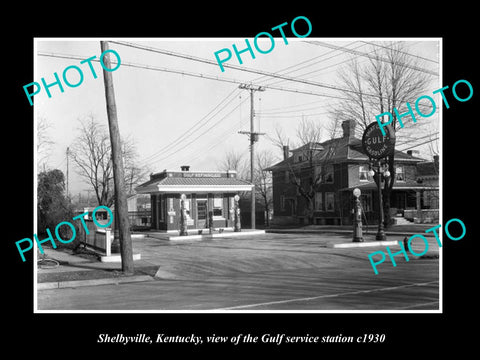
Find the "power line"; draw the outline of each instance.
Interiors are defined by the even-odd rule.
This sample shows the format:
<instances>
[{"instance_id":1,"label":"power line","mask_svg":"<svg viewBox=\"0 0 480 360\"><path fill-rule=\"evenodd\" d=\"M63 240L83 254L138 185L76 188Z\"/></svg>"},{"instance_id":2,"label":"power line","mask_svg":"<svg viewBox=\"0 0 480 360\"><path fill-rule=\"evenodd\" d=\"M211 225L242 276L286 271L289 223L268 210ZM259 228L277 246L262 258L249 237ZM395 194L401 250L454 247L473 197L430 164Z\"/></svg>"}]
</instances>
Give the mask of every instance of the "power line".
<instances>
[{"instance_id":1,"label":"power line","mask_svg":"<svg viewBox=\"0 0 480 360\"><path fill-rule=\"evenodd\" d=\"M373 56L367 53L356 50L346 48L342 46L335 45L326 43L321 41L307 41L307 43L313 44L318 46L322 46L330 48L337 49L354 54L358 56L362 56L367 57L371 59L378 60L385 62L390 62L389 60L383 57L379 56ZM403 67L410 68L410 69L426 73L435 76L439 76L439 74L430 70L415 66L403 63L397 62L396 64Z\"/></svg>"},{"instance_id":2,"label":"power line","mask_svg":"<svg viewBox=\"0 0 480 360\"><path fill-rule=\"evenodd\" d=\"M316 107L302 108L293 110L275 111L264 111L258 112L255 114L270 115L279 114L283 114L293 112L300 112L308 110L318 109L320 108L324 108L324 106L314 106Z\"/></svg>"},{"instance_id":3,"label":"power line","mask_svg":"<svg viewBox=\"0 0 480 360\"><path fill-rule=\"evenodd\" d=\"M406 55L414 57L427 61L439 64L439 62L438 61L427 58L417 55L409 53L404 51L399 50L395 50ZM390 50L391 50L391 48L387 46L380 45L372 42L364 41L360 41L366 44L372 45L378 47L384 48Z\"/></svg>"},{"instance_id":4,"label":"power line","mask_svg":"<svg viewBox=\"0 0 480 360\"><path fill-rule=\"evenodd\" d=\"M231 92L218 104L206 115L187 130L169 143L164 146L158 150L154 153L146 157L141 163L145 163L167 151L171 151L173 143L173 147L180 145L179 144L179 140L188 138L195 128L199 126L197 130L204 126L208 123L234 100L237 98L235 96L223 106L218 112L213 115L206 121L201 125L200 124L213 112L234 93L239 90L236 88Z\"/></svg>"},{"instance_id":5,"label":"power line","mask_svg":"<svg viewBox=\"0 0 480 360\"><path fill-rule=\"evenodd\" d=\"M188 76L236 84L240 85L245 83L245 81L229 78L193 72L175 69L128 62L122 62L121 65L123 66L163 72L179 74L184 76ZM314 92L305 90L274 86L262 86L263 87L269 89L304 94L338 99L352 101L351 99L338 96ZM38 52L38 56L43 56L67 59L83 60L86 58L81 56L63 54ZM95 59L91 61L99 62L99 60ZM111 64L117 64L113 60ZM256 85L252 82L249 82L249 84Z\"/></svg>"},{"instance_id":6,"label":"power line","mask_svg":"<svg viewBox=\"0 0 480 360\"><path fill-rule=\"evenodd\" d=\"M305 116L312 116L325 115L329 114L328 112L324 112L322 113L303 113L300 115L288 115L284 116L280 115L265 115L261 114L262 118L295 118Z\"/></svg>"},{"instance_id":7,"label":"power line","mask_svg":"<svg viewBox=\"0 0 480 360\"><path fill-rule=\"evenodd\" d=\"M435 137L435 138L429 140L425 142L408 147L401 150L398 151L403 151L417 147L431 142L439 139L439 137Z\"/></svg>"},{"instance_id":8,"label":"power line","mask_svg":"<svg viewBox=\"0 0 480 360\"><path fill-rule=\"evenodd\" d=\"M244 101L239 104L223 117L220 119L210 127L200 134L195 138L189 142L185 144L186 143L181 143L181 145L185 148L192 144L194 142L202 136L204 135L211 130L232 113L244 102L248 99L245 99ZM158 163L158 162L166 159L176 154L176 152L175 152L171 154L163 157L154 161L154 163Z\"/></svg>"},{"instance_id":9,"label":"power line","mask_svg":"<svg viewBox=\"0 0 480 360\"><path fill-rule=\"evenodd\" d=\"M127 62L121 62L122 66L158 71L177 74L205 79L237 84L245 84L245 81L229 78L187 71L149 65ZM267 85L261 85L263 88L275 90L284 91L330 98L355 102L356 100L350 98L322 93L319 93L305 90ZM323 85L319 83L314 83L318 86L321 86L340 91L358 94L371 97L380 98L380 95L371 94L349 89L345 89L331 85ZM38 55L43 56L70 59L83 60L86 58L75 55L39 52ZM293 81L301 82L306 84L315 84L307 80L296 79ZM267 72L267 76L273 76L281 78L286 78L279 75L280 76L271 75ZM251 82L249 82L250 85L255 86L261 86ZM261 71L253 70L257 73L262 73ZM99 62L98 58L93 60L94 61ZM112 60L112 64L116 64L116 62ZM246 67L245 71L249 71Z\"/></svg>"},{"instance_id":10,"label":"power line","mask_svg":"<svg viewBox=\"0 0 480 360\"><path fill-rule=\"evenodd\" d=\"M303 84L321 87L328 89L359 94L358 91L349 89L341 88L337 86L293 77L290 77L283 75L241 66L226 64L222 66L242 71L254 73L275 78L279 78L285 80L302 83ZM218 66L217 62L212 60L206 59L191 55L184 54L167 50L125 42L113 41L111 42L129 47L132 47L152 52L183 58L194 61L205 63L212 65ZM363 93L361 95L379 98L381 96L374 94ZM344 48L344 49L351 50L351 49Z\"/></svg>"},{"instance_id":11,"label":"power line","mask_svg":"<svg viewBox=\"0 0 480 360\"><path fill-rule=\"evenodd\" d=\"M313 70L306 73L300 74L296 76L303 76L311 74L317 72L321 71L330 67L337 66L345 62L349 61L349 59L345 59L347 60L342 61L323 67L319 69ZM323 59L314 63L289 72L287 73L289 73L309 67L317 64L330 59L334 57L340 56L342 53L340 52L326 59ZM273 85L286 81L286 80L282 79L280 80L275 80L268 84ZM352 49L357 49L365 45L361 45L354 48ZM337 49L334 49L330 51L333 52L338 51ZM345 45L348 46L356 42Z\"/></svg>"},{"instance_id":12,"label":"power line","mask_svg":"<svg viewBox=\"0 0 480 360\"><path fill-rule=\"evenodd\" d=\"M184 157L189 160L191 162L193 162L200 158L200 157L205 156L205 153L216 147L221 144L222 144L232 135L236 134L236 130L240 129L241 128L246 124L247 124L249 120L250 119L246 118L239 124L235 124L224 132L219 135L218 138L222 140L215 140L213 144L209 143L210 147L206 148L202 148L200 152L198 149L195 153L197 154L193 158L189 156Z\"/></svg>"}]
</instances>

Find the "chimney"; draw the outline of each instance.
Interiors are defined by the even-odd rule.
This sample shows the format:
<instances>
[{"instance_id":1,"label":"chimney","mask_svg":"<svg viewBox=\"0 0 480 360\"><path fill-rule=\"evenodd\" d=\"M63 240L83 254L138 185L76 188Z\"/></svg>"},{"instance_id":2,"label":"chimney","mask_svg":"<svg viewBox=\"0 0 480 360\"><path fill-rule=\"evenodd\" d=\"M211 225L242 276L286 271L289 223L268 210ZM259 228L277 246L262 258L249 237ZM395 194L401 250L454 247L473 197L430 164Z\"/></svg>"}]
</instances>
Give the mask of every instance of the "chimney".
<instances>
[{"instance_id":1,"label":"chimney","mask_svg":"<svg viewBox=\"0 0 480 360\"><path fill-rule=\"evenodd\" d=\"M289 147L288 145L284 145L283 148L283 155L285 161L289 156Z\"/></svg>"},{"instance_id":2,"label":"chimney","mask_svg":"<svg viewBox=\"0 0 480 360\"><path fill-rule=\"evenodd\" d=\"M186 165L182 165L184 166L181 166L181 171L189 171L190 166Z\"/></svg>"},{"instance_id":3,"label":"chimney","mask_svg":"<svg viewBox=\"0 0 480 360\"><path fill-rule=\"evenodd\" d=\"M346 120L342 122L343 136L345 138L353 138L355 134L355 128L356 124L355 120L351 119L352 120Z\"/></svg>"}]
</instances>

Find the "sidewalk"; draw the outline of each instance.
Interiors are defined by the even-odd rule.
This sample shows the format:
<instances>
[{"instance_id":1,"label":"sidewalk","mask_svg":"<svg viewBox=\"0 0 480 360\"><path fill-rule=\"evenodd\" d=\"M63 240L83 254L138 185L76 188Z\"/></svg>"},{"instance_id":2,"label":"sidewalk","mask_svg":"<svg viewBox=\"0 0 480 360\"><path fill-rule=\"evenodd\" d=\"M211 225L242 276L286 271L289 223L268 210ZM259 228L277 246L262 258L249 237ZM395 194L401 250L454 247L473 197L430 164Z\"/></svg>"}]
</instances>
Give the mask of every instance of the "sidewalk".
<instances>
[{"instance_id":1,"label":"sidewalk","mask_svg":"<svg viewBox=\"0 0 480 360\"><path fill-rule=\"evenodd\" d=\"M324 234L331 233L344 234L353 233L353 225L307 225L303 226L277 226L270 228L266 228L264 232L271 233L311 233ZM434 237L433 232L424 233L427 230L437 225L435 224L409 224L407 225L392 225L384 230L386 235L407 236L411 236L417 234L421 234L426 237ZM363 234L376 234L378 227L377 225L371 225L367 226L363 225Z\"/></svg>"},{"instance_id":2,"label":"sidewalk","mask_svg":"<svg viewBox=\"0 0 480 360\"><path fill-rule=\"evenodd\" d=\"M57 250L50 248L44 248L44 256L40 255L37 260L37 290L42 290L56 288L85 286L105 284L116 284L126 282L135 282L152 280L158 266L140 260L135 262L135 270L133 275L129 276L124 275L121 269L121 263L109 263L101 262L92 252L80 254L74 254L68 250ZM41 262L44 257L47 261Z\"/></svg>"}]
</instances>

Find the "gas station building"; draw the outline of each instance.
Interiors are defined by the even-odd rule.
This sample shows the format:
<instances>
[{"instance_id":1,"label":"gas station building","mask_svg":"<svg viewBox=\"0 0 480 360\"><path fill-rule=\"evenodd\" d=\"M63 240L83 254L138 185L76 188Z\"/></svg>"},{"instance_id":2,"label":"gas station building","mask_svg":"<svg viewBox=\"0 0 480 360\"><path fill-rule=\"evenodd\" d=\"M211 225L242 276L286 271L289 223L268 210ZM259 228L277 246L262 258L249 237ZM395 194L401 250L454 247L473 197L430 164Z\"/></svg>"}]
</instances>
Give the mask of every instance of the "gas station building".
<instances>
[{"instance_id":1,"label":"gas station building","mask_svg":"<svg viewBox=\"0 0 480 360\"><path fill-rule=\"evenodd\" d=\"M237 178L236 171L229 170L224 172L216 171L190 171L189 166L182 166L180 171L170 170L165 170L159 173L150 175L150 180L135 188L138 194L150 194L151 199L152 225L152 230L179 231L181 226L181 195L185 195L184 205L186 212L186 221L188 230L196 229L201 230L209 227L209 219L213 221L213 228L234 228L234 198L236 194L252 191L253 184Z\"/></svg>"}]
</instances>

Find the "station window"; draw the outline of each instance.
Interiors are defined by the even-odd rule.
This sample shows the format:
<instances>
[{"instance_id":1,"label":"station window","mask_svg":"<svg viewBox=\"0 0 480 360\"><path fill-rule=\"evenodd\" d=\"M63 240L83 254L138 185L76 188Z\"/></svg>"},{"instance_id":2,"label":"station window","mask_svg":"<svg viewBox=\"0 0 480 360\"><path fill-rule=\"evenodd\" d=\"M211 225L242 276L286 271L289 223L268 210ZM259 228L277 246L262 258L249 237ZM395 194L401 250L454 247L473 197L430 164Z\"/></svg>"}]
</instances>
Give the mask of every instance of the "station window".
<instances>
[{"instance_id":1,"label":"station window","mask_svg":"<svg viewBox=\"0 0 480 360\"><path fill-rule=\"evenodd\" d=\"M213 204L213 216L216 217L223 217L223 197L220 193L220 195L214 195Z\"/></svg>"}]
</instances>

